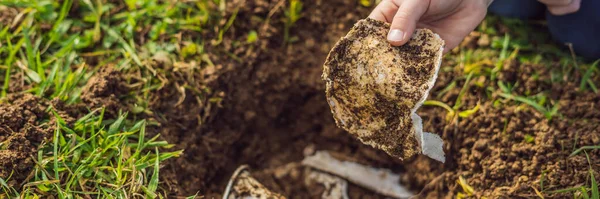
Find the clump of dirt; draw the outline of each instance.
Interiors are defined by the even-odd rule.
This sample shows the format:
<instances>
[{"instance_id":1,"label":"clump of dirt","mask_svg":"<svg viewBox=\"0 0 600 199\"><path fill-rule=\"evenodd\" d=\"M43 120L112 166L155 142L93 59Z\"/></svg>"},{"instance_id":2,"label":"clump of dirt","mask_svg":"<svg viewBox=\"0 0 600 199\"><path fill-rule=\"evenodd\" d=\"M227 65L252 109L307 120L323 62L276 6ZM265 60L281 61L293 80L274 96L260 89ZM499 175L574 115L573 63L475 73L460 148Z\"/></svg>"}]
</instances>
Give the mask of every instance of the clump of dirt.
<instances>
[{"instance_id":1,"label":"clump of dirt","mask_svg":"<svg viewBox=\"0 0 600 199\"><path fill-rule=\"evenodd\" d=\"M6 102L0 103L0 178L6 179L10 176L8 181L8 185L18 187L22 180L26 178L32 168L34 163L31 157L36 154L39 144L52 135L54 126L49 123L41 124L43 119L47 118L46 110L50 104L48 102L29 94L24 94L20 95L12 95L7 98Z\"/></svg>"},{"instance_id":2,"label":"clump of dirt","mask_svg":"<svg viewBox=\"0 0 600 199\"><path fill-rule=\"evenodd\" d=\"M106 111L107 117L116 116L118 111L126 108L117 96L124 96L129 90L126 86L123 78L120 72L115 70L111 67L103 67L90 78L82 90L81 99L82 104L91 109L104 107Z\"/></svg>"}]
</instances>

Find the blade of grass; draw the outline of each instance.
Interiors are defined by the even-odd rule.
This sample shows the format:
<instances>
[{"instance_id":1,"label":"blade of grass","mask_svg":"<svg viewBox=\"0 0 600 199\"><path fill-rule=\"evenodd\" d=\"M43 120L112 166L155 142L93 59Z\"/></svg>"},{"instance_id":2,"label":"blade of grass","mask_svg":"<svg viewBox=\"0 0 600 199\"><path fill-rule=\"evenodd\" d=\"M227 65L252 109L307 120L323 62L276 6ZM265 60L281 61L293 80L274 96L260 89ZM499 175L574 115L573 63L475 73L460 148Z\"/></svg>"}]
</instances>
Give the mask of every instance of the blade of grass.
<instances>
[{"instance_id":1,"label":"blade of grass","mask_svg":"<svg viewBox=\"0 0 600 199\"><path fill-rule=\"evenodd\" d=\"M122 115L112 124L111 124L108 131L108 135L113 135L117 133L120 129L122 126L125 119L126 115Z\"/></svg>"},{"instance_id":2,"label":"blade of grass","mask_svg":"<svg viewBox=\"0 0 600 199\"><path fill-rule=\"evenodd\" d=\"M598 89L595 84L591 79L588 79L587 81L589 86L593 91L594 93L598 93Z\"/></svg>"},{"instance_id":3,"label":"blade of grass","mask_svg":"<svg viewBox=\"0 0 600 199\"><path fill-rule=\"evenodd\" d=\"M156 191L158 187L159 169L159 160L160 159L156 158L154 163L154 167L152 176L148 186L148 188L151 192L155 192ZM155 153L158 158L159 155L158 148L155 148Z\"/></svg>"},{"instance_id":4,"label":"blade of grass","mask_svg":"<svg viewBox=\"0 0 600 199\"><path fill-rule=\"evenodd\" d=\"M23 38L25 38L25 49L27 61L27 67L25 67L29 69L33 69L37 68L36 63L34 60L34 53L32 43L30 37L30 27L27 27L23 29Z\"/></svg>"},{"instance_id":5,"label":"blade of grass","mask_svg":"<svg viewBox=\"0 0 600 199\"><path fill-rule=\"evenodd\" d=\"M600 198L600 194L598 184L596 180L594 175L594 171L592 167L589 155L586 151L585 153L589 166L589 170L591 183L590 187L592 194L591 198L595 199L599 199Z\"/></svg>"},{"instance_id":6,"label":"blade of grass","mask_svg":"<svg viewBox=\"0 0 600 199\"><path fill-rule=\"evenodd\" d=\"M503 93L498 93L498 95L507 99L509 99L517 101L528 105L532 107L538 111L546 116L546 118L550 120L558 111L559 106L557 105L559 104L555 104L551 110L549 110L535 101L526 97L511 95L513 94Z\"/></svg>"},{"instance_id":7,"label":"blade of grass","mask_svg":"<svg viewBox=\"0 0 600 199\"><path fill-rule=\"evenodd\" d=\"M432 106L436 106L441 107L445 109L449 112L454 112L454 109L453 109L448 105L440 101L434 100L426 100L423 104L423 105Z\"/></svg>"},{"instance_id":8,"label":"blade of grass","mask_svg":"<svg viewBox=\"0 0 600 199\"><path fill-rule=\"evenodd\" d=\"M531 186L535 193L539 198L544 199L544 197L542 193L537 189L535 187Z\"/></svg>"},{"instance_id":9,"label":"blade of grass","mask_svg":"<svg viewBox=\"0 0 600 199\"><path fill-rule=\"evenodd\" d=\"M456 81L452 81L450 84L440 91L438 92L437 93L436 97L439 98L446 93L456 87Z\"/></svg>"},{"instance_id":10,"label":"blade of grass","mask_svg":"<svg viewBox=\"0 0 600 199\"><path fill-rule=\"evenodd\" d=\"M468 196L472 196L475 192L474 188L468 184L464 177L460 176L459 175L459 179L457 181L458 185L459 184L463 190Z\"/></svg>"},{"instance_id":11,"label":"blade of grass","mask_svg":"<svg viewBox=\"0 0 600 199\"><path fill-rule=\"evenodd\" d=\"M590 197L588 193L588 191L585 187L581 187L580 192L583 198L586 199L590 199Z\"/></svg>"},{"instance_id":12,"label":"blade of grass","mask_svg":"<svg viewBox=\"0 0 600 199\"><path fill-rule=\"evenodd\" d=\"M54 172L54 176L56 180L60 179L59 177L58 158L58 149L59 143L58 145L59 140L60 128L60 123L57 123L56 125L56 129L54 133L53 140L53 148Z\"/></svg>"},{"instance_id":13,"label":"blade of grass","mask_svg":"<svg viewBox=\"0 0 600 199\"><path fill-rule=\"evenodd\" d=\"M466 118L476 113L480 108L480 103L478 102L476 106L474 108L466 110L459 112L459 117L464 118Z\"/></svg>"},{"instance_id":14,"label":"blade of grass","mask_svg":"<svg viewBox=\"0 0 600 199\"><path fill-rule=\"evenodd\" d=\"M24 37L20 39L15 46L13 46L10 40L10 38L6 38L8 48L12 50L10 50L8 58L4 62L7 67L6 71L5 72L5 76L4 83L1 95L1 97L6 97L7 91L9 86L11 70L13 62L15 58L15 56L18 51L20 46L22 46L25 41Z\"/></svg>"},{"instance_id":15,"label":"blade of grass","mask_svg":"<svg viewBox=\"0 0 600 199\"><path fill-rule=\"evenodd\" d=\"M585 146L581 147L578 149L572 152L569 157L572 157L576 155L585 150L591 150L600 149L600 145L598 146Z\"/></svg>"},{"instance_id":16,"label":"blade of grass","mask_svg":"<svg viewBox=\"0 0 600 199\"><path fill-rule=\"evenodd\" d=\"M497 74L502 68L505 60L507 59L508 49L510 42L510 36L507 32L504 36L504 39L502 45L502 49L500 53L500 55L496 63L495 62L495 67L492 69L491 74L491 81L495 81L497 76Z\"/></svg>"},{"instance_id":17,"label":"blade of grass","mask_svg":"<svg viewBox=\"0 0 600 199\"><path fill-rule=\"evenodd\" d=\"M571 192L576 191L582 188L582 186L577 186L575 187L568 188L562 189L560 189L547 192L551 194L562 193L567 193Z\"/></svg>"},{"instance_id":18,"label":"blade of grass","mask_svg":"<svg viewBox=\"0 0 600 199\"><path fill-rule=\"evenodd\" d=\"M223 42L223 37L225 33L231 26L237 17L237 16L239 9L240 8L236 8L233 13L232 15L227 21L224 27L219 31L218 38L214 45L218 45Z\"/></svg>"},{"instance_id":19,"label":"blade of grass","mask_svg":"<svg viewBox=\"0 0 600 199\"><path fill-rule=\"evenodd\" d=\"M472 77L474 73L472 72L470 72L467 76L466 80L464 84L459 93L455 103L452 109L454 110L458 110L462 105L462 99L466 93L470 86L469 84Z\"/></svg>"},{"instance_id":20,"label":"blade of grass","mask_svg":"<svg viewBox=\"0 0 600 199\"><path fill-rule=\"evenodd\" d=\"M592 73L593 73L597 66L600 61L600 59L596 61L588 68L588 69L583 76L581 80L580 87L578 88L582 91L584 91L586 87L586 83L587 85L589 83L588 80L590 80ZM590 83L590 86L595 86L593 83L594 82Z\"/></svg>"},{"instance_id":21,"label":"blade of grass","mask_svg":"<svg viewBox=\"0 0 600 199\"><path fill-rule=\"evenodd\" d=\"M594 174L594 172L591 168L590 171L591 187L590 186L592 193L591 199L592 198L596 199L600 198L600 194L598 184L596 180Z\"/></svg>"},{"instance_id":22,"label":"blade of grass","mask_svg":"<svg viewBox=\"0 0 600 199\"><path fill-rule=\"evenodd\" d=\"M107 34L111 36L112 37L117 38L117 39L121 45L128 54L134 61L134 62L140 66L144 66L142 63L135 50L114 30L109 27L105 25L101 25L102 29L107 32Z\"/></svg>"}]
</instances>

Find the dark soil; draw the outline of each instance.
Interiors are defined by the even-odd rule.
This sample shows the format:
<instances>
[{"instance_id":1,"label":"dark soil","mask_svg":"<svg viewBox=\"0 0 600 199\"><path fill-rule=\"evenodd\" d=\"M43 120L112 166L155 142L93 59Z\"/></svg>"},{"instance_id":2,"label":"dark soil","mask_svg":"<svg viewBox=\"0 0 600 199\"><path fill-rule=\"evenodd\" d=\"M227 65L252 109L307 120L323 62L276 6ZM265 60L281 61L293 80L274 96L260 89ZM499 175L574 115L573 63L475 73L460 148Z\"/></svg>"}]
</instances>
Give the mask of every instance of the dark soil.
<instances>
[{"instance_id":1,"label":"dark soil","mask_svg":"<svg viewBox=\"0 0 600 199\"><path fill-rule=\"evenodd\" d=\"M31 157L37 153L37 148L41 142L52 136L54 126L51 122L41 125L41 121L47 117L46 109L50 103L31 95L12 95L7 98L6 102L0 104L0 178L6 179L10 176L8 181L8 185L13 186L19 186L19 183L27 177L34 164Z\"/></svg>"},{"instance_id":2,"label":"dark soil","mask_svg":"<svg viewBox=\"0 0 600 199\"><path fill-rule=\"evenodd\" d=\"M115 117L119 110L123 109L116 96L123 95L126 88L122 86L121 76L109 67L106 67L97 72L86 84L83 89L81 95L82 103L70 105L66 105L58 99L50 100L38 97L31 94L18 94L23 90L27 90L26 86L15 84L12 83L8 93L15 92L8 95L5 101L0 101L0 178L4 179L8 179L8 186L21 187L31 173L35 163L33 159L35 157L40 146L44 142L49 141L53 134L56 126L56 121L49 111L52 109L69 125L73 123L75 119L84 116L91 110L103 107L106 109L105 113L106 117ZM18 77L13 77L13 82L17 82Z\"/></svg>"},{"instance_id":3,"label":"dark soil","mask_svg":"<svg viewBox=\"0 0 600 199\"><path fill-rule=\"evenodd\" d=\"M171 103L163 103L163 107L156 111L164 114L167 120L175 123L162 123L167 140L186 150L186 155L167 167L166 179L174 175L178 195L194 194L199 190L208 198L220 196L232 172L241 164L249 164L254 171L272 168L299 161L303 158L302 152L306 146L313 145L319 150L324 149L338 151L344 154L352 154L365 163L373 162L379 166L391 166L399 162L379 151L363 145L356 139L336 127L324 97L324 84L320 79L324 58L332 46L354 23L368 12L368 8L358 8L357 2L339 1L325 1L305 2L305 15L292 30L293 34L299 37L299 41L292 44L283 45L281 27L282 5L276 2L254 1L243 5L238 12L238 19L250 18L250 15L266 18L274 8L271 25L252 21L236 21L229 36L238 40L243 39L248 28L265 27L259 30L260 43L255 51L249 49L241 53L248 62L233 64L234 69L221 74L212 88L218 88L226 95L221 108L211 115L209 121L200 127L196 121L190 122L188 118L197 118L200 111L188 111L200 109L199 105L183 103L177 108ZM289 195L304 196L306 188L291 189L284 184L264 183L275 191ZM374 195L367 191L361 191L370 195Z\"/></svg>"},{"instance_id":4,"label":"dark soil","mask_svg":"<svg viewBox=\"0 0 600 199\"><path fill-rule=\"evenodd\" d=\"M105 114L109 117L117 117L118 111L127 108L119 99L118 96L122 96L127 93L128 90L122 77L119 72L110 67L103 67L93 76L90 78L82 90L81 99L82 103L77 105L84 109L86 107L92 110L96 108L103 107L105 108Z\"/></svg>"},{"instance_id":5,"label":"dark soil","mask_svg":"<svg viewBox=\"0 0 600 199\"><path fill-rule=\"evenodd\" d=\"M549 122L543 115L526 106L514 106L512 102L504 100L505 104L496 108L489 102L483 104L480 112L470 118L451 124L444 121L445 111L439 108L426 108L421 111L428 131L440 133L446 139L447 163L442 164L421 156L403 163L379 151L363 145L346 133L335 127L326 102L320 77L322 70L321 66L328 51L339 37L343 36L353 23L367 14L369 9L358 7L355 2L333 1L306 2L305 18L299 21L294 30L300 41L282 48L281 38L274 28L260 34L267 48L259 49L256 59L221 75L217 82L226 95L222 108L209 117L216 119L203 125L200 135L205 135L204 140L185 139L191 145L179 145L188 149L188 157L179 160L173 171L177 171L181 193L193 193L198 190L209 198L220 194L231 173L238 165L249 164L254 170L258 179L273 190L289 196L304 198L316 196L321 188L304 186L301 167L296 165L302 158L306 150L328 150L348 159L377 167L390 168L398 172L406 172L402 182L417 191L424 187L423 196L452 196L461 190L455 182L458 176L463 176L479 195L491 196L532 197L534 193L532 186L540 191L539 182L544 172L544 190L552 190L586 183L589 167L583 156L567 157L574 147L598 144L598 113L594 113L600 102L598 94L586 94L577 92L573 83L549 84L547 79L532 80L533 73L547 72L539 77L549 77L548 70L543 66L524 66L511 62L499 76L504 80L514 82L519 81L526 86L515 91L519 94L534 93L550 88L553 102L561 104L563 116ZM483 88L473 87L464 107L472 107L480 100L488 99ZM443 72L432 93L439 91L461 74L452 72ZM277 4L258 4L246 7L259 12L241 11L264 17ZM437 99L452 105L457 96L460 86ZM376 195L370 192L351 185L350 193L353 197ZM295 168L287 173L275 175L276 171L289 166ZM593 161L599 161L597 150L590 153ZM534 137L534 143L528 143L523 140L526 135ZM598 170L598 162L592 162L593 170ZM484 82L484 86L490 86L491 82ZM553 95L552 93L568 93L563 95ZM193 133L192 138L200 136ZM279 17L279 11L273 17Z\"/></svg>"},{"instance_id":6,"label":"dark soil","mask_svg":"<svg viewBox=\"0 0 600 199\"><path fill-rule=\"evenodd\" d=\"M497 96L498 91L487 92L486 87L496 85L485 79L478 79L484 86L480 87L473 84L465 98L463 107L474 107L478 101L482 102L482 109L472 117L452 122L445 122L445 109L434 107L425 107L420 110L426 131L438 133L445 141L446 163L442 164L421 155L404 162L363 144L336 126L325 98L325 86L320 78L325 57L335 42L348 31L356 21L367 16L370 8L359 7L358 1L332 0L318 0L304 1L303 18L296 23L291 32L299 41L284 45L281 19L285 1L256 0L238 4L228 3L227 13L239 8L237 19L227 32L221 46L241 60L237 61L221 52L209 54L215 66L205 66L199 71L174 71L170 65L158 64L154 67L171 72L161 77L168 80L164 86L148 95L149 112L140 113L135 117L144 117L156 122L148 134L159 133L177 149L185 149L184 156L168 161L160 175L167 183L161 184L175 196L184 196L198 193L206 198L220 198L232 172L240 165L248 163L254 176L267 187L292 198L317 198L324 189L318 185L309 187L304 184L304 168L298 164L305 155L318 150L329 150L335 157L377 167L388 168L403 175L402 183L427 198L451 197L462 191L456 182L460 175L474 188L477 196L516 198L535 198L534 189L546 191L586 184L589 180L589 168L594 171L596 177L600 176L600 150L587 151L591 161L587 161L584 154L568 157L575 147L600 144L600 95L589 92L579 92L575 81L581 74L570 74L571 80L558 83L549 83L550 67L535 65L523 65L517 62L508 63L498 78L512 83L518 81L522 84L514 92L521 95L548 90L548 103L560 103L560 115L550 121L534 109ZM30 158L35 153L39 143L52 134L52 125L39 126L41 120L47 116L45 110L52 103L27 95L17 95L0 104L0 174L4 178L14 169L12 185L19 184L28 174L33 164ZM120 109L130 109L131 98L121 97L126 92L134 89L120 83L132 74L109 71L99 72L82 93L83 103L72 108L56 108L74 117L88 112L85 105L106 106L115 113ZM453 105L464 82L460 71L441 70L439 79L432 91L431 98ZM349 192L351 198L384 198L350 183ZM244 41L249 30L257 30L260 39L257 44L232 45L232 41ZM439 97L435 96L452 81L457 81L457 87ZM180 90L183 85L205 92L197 92L192 89ZM455 67L453 63L445 62L442 67ZM207 45L207 52L218 48ZM539 186L543 178L544 188ZM531 135L533 142L526 141Z\"/></svg>"},{"instance_id":7,"label":"dark soil","mask_svg":"<svg viewBox=\"0 0 600 199\"><path fill-rule=\"evenodd\" d=\"M259 27L260 43L256 49L245 46L230 50L243 57L244 63L237 63L221 59L224 67L217 80L209 86L224 93L221 109L205 112L205 104L188 97L177 106L175 94L162 94L155 105L156 112L162 113L161 132L167 140L186 150L186 155L167 164L166 176L175 195L187 195L199 192L207 198L220 197L233 170L243 164L249 164L256 178L272 190L294 198L319 197L322 187L307 187L304 183L304 170L298 163L306 153L317 150L328 150L338 157L377 167L385 167L404 174L401 182L427 198L438 197L451 197L462 190L455 181L462 175L476 191L476 196L507 197L535 197L533 187L542 191L539 181L544 178L544 191L584 184L588 181L590 164L595 171L599 170L600 155L598 151L588 152L593 162L588 163L583 155L568 157L575 147L599 144L598 110L600 99L598 94L577 92L573 83L550 84L547 79L531 79L534 73L547 72L539 77L550 77L545 66L523 66L515 62L508 64L498 77L506 81L520 82L526 86L516 89L516 94L536 93L550 88L551 103L560 103L562 116L556 117L550 122L541 114L527 106L519 106L492 93L492 98L501 100L500 107L494 107L492 102L483 102L481 110L470 118L452 123L445 122L445 109L428 107L421 110L426 131L439 133L446 141L447 162L443 164L421 156L402 162L363 144L345 132L336 127L325 99L324 84L320 78L325 57L332 46L355 22L368 14L369 9L358 6L356 1L326 0L305 2L305 15L291 31L299 38L298 42L284 45L280 29L283 25L275 20L268 24L241 20L234 23L235 30L228 33L228 39L240 40L250 27ZM250 16L267 17L272 9L276 9L270 19L279 19L282 13L276 2L255 1L240 8L238 18L244 19ZM466 98L464 107L474 107L478 100L485 101L490 98L486 95L485 86L496 86L484 79L482 87L473 86ZM457 72L441 72L432 96L463 74ZM452 106L464 81L457 79L458 86L436 99ZM367 190L351 185L349 190L351 197L383 198ZM526 136L533 136L533 143L524 142ZM208 120L198 121L208 114ZM453 66L451 62L442 67Z\"/></svg>"}]
</instances>

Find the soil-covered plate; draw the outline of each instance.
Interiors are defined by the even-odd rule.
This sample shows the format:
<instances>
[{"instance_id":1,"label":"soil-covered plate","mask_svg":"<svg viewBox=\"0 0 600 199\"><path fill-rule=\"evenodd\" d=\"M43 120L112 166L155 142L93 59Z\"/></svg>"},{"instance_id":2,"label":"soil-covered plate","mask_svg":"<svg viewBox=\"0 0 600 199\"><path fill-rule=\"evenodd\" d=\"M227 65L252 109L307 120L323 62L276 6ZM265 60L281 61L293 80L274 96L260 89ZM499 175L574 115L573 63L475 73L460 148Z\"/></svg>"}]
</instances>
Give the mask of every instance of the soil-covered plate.
<instances>
[{"instance_id":1,"label":"soil-covered plate","mask_svg":"<svg viewBox=\"0 0 600 199\"><path fill-rule=\"evenodd\" d=\"M403 160L417 154L422 153L443 162L445 158L442 148L442 140L437 135L429 133L423 133L421 118L415 113L426 98L435 81L441 62L444 42L438 35L427 29L417 29L407 44L397 47L391 46L386 40L386 35L390 24L372 19L363 19L356 23L349 33L338 42L331 51L324 65L323 79L326 83L326 96L337 125L357 137L364 143L383 150L389 154Z\"/></svg>"}]
</instances>

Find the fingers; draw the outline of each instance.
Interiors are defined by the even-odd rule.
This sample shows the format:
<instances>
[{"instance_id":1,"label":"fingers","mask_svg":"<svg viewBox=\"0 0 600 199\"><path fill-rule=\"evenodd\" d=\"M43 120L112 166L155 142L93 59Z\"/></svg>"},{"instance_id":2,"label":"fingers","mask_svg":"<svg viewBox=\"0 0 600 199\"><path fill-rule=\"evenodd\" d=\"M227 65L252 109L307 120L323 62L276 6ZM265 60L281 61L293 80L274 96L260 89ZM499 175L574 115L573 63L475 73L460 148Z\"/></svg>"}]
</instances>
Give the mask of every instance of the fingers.
<instances>
[{"instance_id":1,"label":"fingers","mask_svg":"<svg viewBox=\"0 0 600 199\"><path fill-rule=\"evenodd\" d=\"M564 6L568 5L574 1L575 0L537 0L540 2L547 5L548 6Z\"/></svg>"},{"instance_id":2,"label":"fingers","mask_svg":"<svg viewBox=\"0 0 600 199\"><path fill-rule=\"evenodd\" d=\"M561 16L559 15L563 15L577 12L580 8L581 2L581 0L564 0L566 1L564 2L569 1L568 4L564 5L563 5L556 4L556 5L547 4L548 10L551 14Z\"/></svg>"},{"instance_id":3,"label":"fingers","mask_svg":"<svg viewBox=\"0 0 600 199\"><path fill-rule=\"evenodd\" d=\"M477 1L480 3L466 4L454 10L454 14L444 18L445 20L432 21L425 23L419 23L418 28L427 28L438 34L445 42L444 53L448 52L459 45L464 39L468 35L477 27L485 17L487 13L487 2L481 1ZM432 2L427 11L434 9L436 5Z\"/></svg>"},{"instance_id":4,"label":"fingers","mask_svg":"<svg viewBox=\"0 0 600 199\"><path fill-rule=\"evenodd\" d=\"M369 16L369 18L390 23L391 23L393 18L399 7L391 0L384 0L373 10Z\"/></svg>"},{"instance_id":5,"label":"fingers","mask_svg":"<svg viewBox=\"0 0 600 199\"><path fill-rule=\"evenodd\" d=\"M402 1L395 1L396 5L399 7L392 20L391 28L388 34L387 38L391 45L398 46L405 44L409 40L413 33L416 27L416 24L426 11L429 5L430 0L406 0Z\"/></svg>"}]
</instances>

